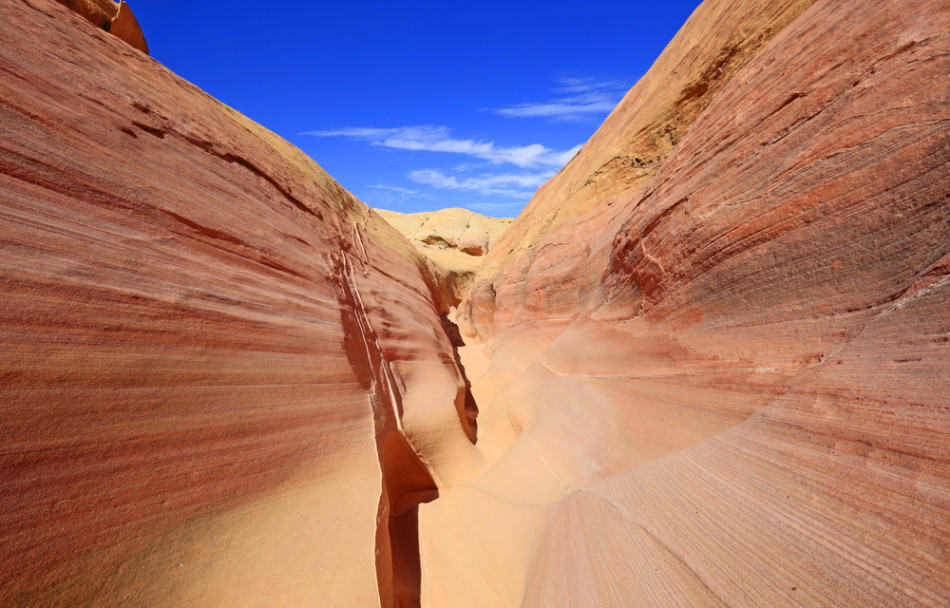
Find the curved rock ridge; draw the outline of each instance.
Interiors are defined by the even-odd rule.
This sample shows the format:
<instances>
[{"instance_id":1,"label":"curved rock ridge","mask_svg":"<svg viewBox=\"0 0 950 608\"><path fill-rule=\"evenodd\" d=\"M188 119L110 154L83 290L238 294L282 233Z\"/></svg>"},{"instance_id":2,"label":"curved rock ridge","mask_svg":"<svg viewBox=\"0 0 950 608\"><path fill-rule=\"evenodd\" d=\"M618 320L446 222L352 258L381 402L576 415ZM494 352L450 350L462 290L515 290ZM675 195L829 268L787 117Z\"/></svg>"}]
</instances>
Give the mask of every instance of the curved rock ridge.
<instances>
[{"instance_id":1,"label":"curved rock ridge","mask_svg":"<svg viewBox=\"0 0 950 608\"><path fill-rule=\"evenodd\" d=\"M123 40L134 48L148 54L148 47L143 32L129 6L124 0L117 2L110 0L57 0L62 4L74 10L96 26Z\"/></svg>"},{"instance_id":2,"label":"curved rock ridge","mask_svg":"<svg viewBox=\"0 0 950 608\"><path fill-rule=\"evenodd\" d=\"M0 72L0 249L0 343L0 606L302 606L418 606L421 588L416 509L455 473L446 463L472 456L475 423L428 265L399 233L350 194L300 151L101 30L92 30L54 0L0 2Z\"/></svg>"},{"instance_id":3,"label":"curved rock ridge","mask_svg":"<svg viewBox=\"0 0 950 608\"><path fill-rule=\"evenodd\" d=\"M459 307L459 327L448 318L461 293L451 274L421 253L425 242L456 242L430 230L414 245L292 145L75 16L55 0L0 2L0 251L0 606L414 606L463 608L557 606L946 606L950 601L950 91L950 13L944 1L706 0L594 136L500 237L486 227L474 288Z\"/></svg>"},{"instance_id":4,"label":"curved rock ridge","mask_svg":"<svg viewBox=\"0 0 950 608\"><path fill-rule=\"evenodd\" d=\"M375 211L403 234L424 256L434 264L434 271L444 285L444 300L454 308L470 290L476 271L493 245L512 222L512 218L497 218L489 217L461 208L448 208L430 212L423 212L407 214L379 209Z\"/></svg>"},{"instance_id":5,"label":"curved rock ridge","mask_svg":"<svg viewBox=\"0 0 950 608\"><path fill-rule=\"evenodd\" d=\"M943 606L950 603L950 240L950 71L950 11L943 2L810 3L707 0L574 160L542 188L489 254L469 298L460 307L460 326L472 344L461 351L479 409L479 442L488 466L420 508L424 598L429 606ZM655 116L682 118L672 139L654 138ZM653 159L649 167L617 161L617 156ZM723 54L736 39L758 41ZM678 115L678 99L698 105Z\"/></svg>"},{"instance_id":6,"label":"curved rock ridge","mask_svg":"<svg viewBox=\"0 0 950 608\"><path fill-rule=\"evenodd\" d=\"M781 0L774 2L735 2L719 0L703 2L645 75L628 93L593 136L556 176L543 185L479 267L474 286L475 293L459 317L465 334L488 336L522 316L530 320L542 315L558 318L573 312L577 299L594 289L610 243L584 238L581 246L574 246L578 235L604 234L608 240L617 230L612 222L624 220L626 207L617 200L647 185L705 108L750 59L754 57L773 36L802 13L815 0Z\"/></svg>"}]
</instances>

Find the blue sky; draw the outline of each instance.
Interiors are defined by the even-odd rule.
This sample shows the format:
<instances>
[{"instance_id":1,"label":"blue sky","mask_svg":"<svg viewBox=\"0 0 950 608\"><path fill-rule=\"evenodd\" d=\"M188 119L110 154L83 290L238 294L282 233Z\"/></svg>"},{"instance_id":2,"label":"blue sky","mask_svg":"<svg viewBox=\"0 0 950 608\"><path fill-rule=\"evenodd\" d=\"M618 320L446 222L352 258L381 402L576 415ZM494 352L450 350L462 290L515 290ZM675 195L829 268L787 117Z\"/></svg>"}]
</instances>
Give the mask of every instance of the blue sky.
<instances>
[{"instance_id":1,"label":"blue sky","mask_svg":"<svg viewBox=\"0 0 950 608\"><path fill-rule=\"evenodd\" d=\"M538 187L558 170L592 134L626 91L642 76L700 1L672 0L659 4L627 1L547 2L333 2L265 3L244 1L179 3L155 0L130 0L154 57L178 74L299 146L361 200L372 206L407 212L462 206L492 216L515 216Z\"/></svg>"}]
</instances>

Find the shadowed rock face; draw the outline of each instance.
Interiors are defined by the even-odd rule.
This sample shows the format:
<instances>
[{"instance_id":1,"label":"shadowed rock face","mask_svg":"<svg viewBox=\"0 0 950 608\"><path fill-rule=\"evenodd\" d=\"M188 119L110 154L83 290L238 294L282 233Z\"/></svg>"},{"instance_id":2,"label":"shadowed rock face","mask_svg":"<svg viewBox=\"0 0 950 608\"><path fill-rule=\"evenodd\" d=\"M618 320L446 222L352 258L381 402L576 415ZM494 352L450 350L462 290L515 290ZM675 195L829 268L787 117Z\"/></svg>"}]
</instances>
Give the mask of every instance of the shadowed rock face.
<instances>
[{"instance_id":1,"label":"shadowed rock face","mask_svg":"<svg viewBox=\"0 0 950 608\"><path fill-rule=\"evenodd\" d=\"M446 318L457 284L298 150L51 0L0 2L0 239L0 606L303 606L499 606L942 606L950 600L950 86L950 12L943 2L706 1L585 147L482 256L457 328Z\"/></svg>"}]
</instances>

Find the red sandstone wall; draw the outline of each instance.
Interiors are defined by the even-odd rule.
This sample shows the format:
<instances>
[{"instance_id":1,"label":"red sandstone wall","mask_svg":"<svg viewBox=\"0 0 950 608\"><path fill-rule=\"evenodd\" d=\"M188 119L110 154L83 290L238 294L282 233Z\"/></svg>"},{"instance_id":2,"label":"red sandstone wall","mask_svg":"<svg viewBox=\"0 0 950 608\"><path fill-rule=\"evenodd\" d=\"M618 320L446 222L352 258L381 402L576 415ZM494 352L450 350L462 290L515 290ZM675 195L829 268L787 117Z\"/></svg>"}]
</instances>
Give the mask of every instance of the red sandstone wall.
<instances>
[{"instance_id":1,"label":"red sandstone wall","mask_svg":"<svg viewBox=\"0 0 950 608\"><path fill-rule=\"evenodd\" d=\"M464 387L426 279L425 265L401 236L290 145L51 0L0 3L0 125L0 466L0 604L7 606L111 606L304 605L317 596L325 606L372 605L419 593L409 565L396 572L389 555L407 551L402 531L414 529L415 504L431 498L434 483L423 464L418 473L397 464L417 459L414 432L420 443L435 432L468 445L454 404ZM431 415L403 416L417 388L432 396ZM413 364L428 369L427 382L413 382Z\"/></svg>"}]
</instances>

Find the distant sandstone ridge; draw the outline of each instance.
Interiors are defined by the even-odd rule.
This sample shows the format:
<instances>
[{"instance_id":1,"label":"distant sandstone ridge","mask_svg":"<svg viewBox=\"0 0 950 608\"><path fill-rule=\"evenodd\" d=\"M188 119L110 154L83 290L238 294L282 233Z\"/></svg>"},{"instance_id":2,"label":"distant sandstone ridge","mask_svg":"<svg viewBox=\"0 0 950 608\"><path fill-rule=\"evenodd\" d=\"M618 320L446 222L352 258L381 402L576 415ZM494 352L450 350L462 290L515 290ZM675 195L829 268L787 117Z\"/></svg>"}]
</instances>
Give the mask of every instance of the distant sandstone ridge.
<instances>
[{"instance_id":1,"label":"distant sandstone ridge","mask_svg":"<svg viewBox=\"0 0 950 608\"><path fill-rule=\"evenodd\" d=\"M437 271L444 276L449 289L452 306L457 305L469 292L477 269L494 244L514 220L510 218L492 218L461 208L447 208L436 211L406 214L380 209L374 210L398 230L425 256L435 264Z\"/></svg>"},{"instance_id":2,"label":"distant sandstone ridge","mask_svg":"<svg viewBox=\"0 0 950 608\"><path fill-rule=\"evenodd\" d=\"M415 217L373 212L291 144L224 105L53 0L0 1L0 589L0 606L561 608L566 607L934 607L950 605L950 86L950 8L945 0L706 0L584 147L507 228L454 209Z\"/></svg>"}]
</instances>

